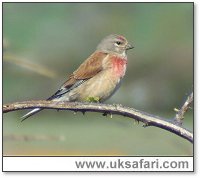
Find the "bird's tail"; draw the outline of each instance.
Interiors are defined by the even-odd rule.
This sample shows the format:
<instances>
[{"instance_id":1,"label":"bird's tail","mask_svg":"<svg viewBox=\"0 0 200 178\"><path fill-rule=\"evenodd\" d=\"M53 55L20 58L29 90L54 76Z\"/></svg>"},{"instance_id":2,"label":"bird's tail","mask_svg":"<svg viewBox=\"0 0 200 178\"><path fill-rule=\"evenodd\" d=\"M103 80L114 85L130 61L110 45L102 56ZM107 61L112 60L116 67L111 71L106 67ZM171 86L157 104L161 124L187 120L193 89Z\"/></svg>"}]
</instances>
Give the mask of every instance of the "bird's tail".
<instances>
[{"instance_id":1,"label":"bird's tail","mask_svg":"<svg viewBox=\"0 0 200 178\"><path fill-rule=\"evenodd\" d=\"M20 118L22 118L22 122L23 121L33 115L41 111L42 110L44 109L39 108L35 108L37 109L34 109L29 112Z\"/></svg>"}]
</instances>

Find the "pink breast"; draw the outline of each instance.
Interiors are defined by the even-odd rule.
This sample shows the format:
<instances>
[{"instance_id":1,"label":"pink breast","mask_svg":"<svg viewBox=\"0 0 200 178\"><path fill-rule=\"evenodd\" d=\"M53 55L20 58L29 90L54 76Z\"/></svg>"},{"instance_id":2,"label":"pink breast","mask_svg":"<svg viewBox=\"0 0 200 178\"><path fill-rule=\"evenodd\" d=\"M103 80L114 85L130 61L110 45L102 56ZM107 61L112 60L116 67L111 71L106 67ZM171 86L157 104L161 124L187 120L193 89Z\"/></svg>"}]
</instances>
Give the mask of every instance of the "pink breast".
<instances>
[{"instance_id":1,"label":"pink breast","mask_svg":"<svg viewBox=\"0 0 200 178\"><path fill-rule=\"evenodd\" d=\"M119 77L123 77L125 74L127 62L127 59L126 58L122 58L114 56L112 59L112 62L114 74L118 76Z\"/></svg>"}]
</instances>

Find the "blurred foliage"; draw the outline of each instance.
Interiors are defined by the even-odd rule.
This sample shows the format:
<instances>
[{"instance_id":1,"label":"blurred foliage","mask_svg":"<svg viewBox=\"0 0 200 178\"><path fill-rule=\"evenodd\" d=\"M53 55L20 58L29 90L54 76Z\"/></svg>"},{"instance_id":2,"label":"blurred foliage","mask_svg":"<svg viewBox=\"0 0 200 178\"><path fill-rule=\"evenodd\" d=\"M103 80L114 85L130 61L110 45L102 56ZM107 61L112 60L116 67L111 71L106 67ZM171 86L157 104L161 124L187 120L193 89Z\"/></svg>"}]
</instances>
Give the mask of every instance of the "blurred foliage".
<instances>
[{"instance_id":1,"label":"blurred foliage","mask_svg":"<svg viewBox=\"0 0 200 178\"><path fill-rule=\"evenodd\" d=\"M181 106L193 87L193 3L187 3L3 3L3 47L4 51L3 74L3 103L9 102L48 98L65 81L67 76L83 62L95 49L100 40L107 35L114 33L123 35L136 47L127 54L129 58L127 72L121 87L117 92L107 103L118 103L172 119L175 115L173 108ZM166 131L155 128L148 128L144 129L129 119L116 116L112 119L106 118L98 114L92 114L88 113L84 116L80 114L74 115L70 112L66 111L59 112L46 110L23 123L20 122L20 117L26 112L20 111L4 115L4 154L9 155L17 154L28 155L192 155L192 144ZM32 141L12 138L22 138L23 135L35 138L57 136L65 139L60 140L42 139ZM192 110L186 114L184 126L192 130L193 120Z\"/></svg>"}]
</instances>

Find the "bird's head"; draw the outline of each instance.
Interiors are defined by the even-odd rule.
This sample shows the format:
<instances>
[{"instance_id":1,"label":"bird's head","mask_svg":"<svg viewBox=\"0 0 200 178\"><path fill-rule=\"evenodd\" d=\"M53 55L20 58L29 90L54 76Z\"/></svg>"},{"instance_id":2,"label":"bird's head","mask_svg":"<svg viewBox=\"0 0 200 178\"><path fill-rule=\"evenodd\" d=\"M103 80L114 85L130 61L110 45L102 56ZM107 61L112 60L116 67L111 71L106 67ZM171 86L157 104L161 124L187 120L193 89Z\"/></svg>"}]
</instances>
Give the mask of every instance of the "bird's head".
<instances>
[{"instance_id":1,"label":"bird's head","mask_svg":"<svg viewBox=\"0 0 200 178\"><path fill-rule=\"evenodd\" d=\"M126 54L126 51L130 49L135 48L133 46L129 44L125 37L124 37L120 35L112 34L108 36L103 39L97 47L97 50L105 52L113 52L119 54Z\"/></svg>"}]
</instances>

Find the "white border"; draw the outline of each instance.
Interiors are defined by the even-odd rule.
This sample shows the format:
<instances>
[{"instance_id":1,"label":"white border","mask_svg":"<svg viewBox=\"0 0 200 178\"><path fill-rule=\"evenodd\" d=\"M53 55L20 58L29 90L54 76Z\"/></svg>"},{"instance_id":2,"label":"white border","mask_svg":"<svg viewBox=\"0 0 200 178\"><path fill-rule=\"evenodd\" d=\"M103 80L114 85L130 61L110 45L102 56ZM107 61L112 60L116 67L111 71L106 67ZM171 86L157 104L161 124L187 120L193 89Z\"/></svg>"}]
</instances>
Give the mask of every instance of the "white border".
<instances>
[{"instance_id":1,"label":"white border","mask_svg":"<svg viewBox=\"0 0 200 178\"><path fill-rule=\"evenodd\" d=\"M46 170L52 171L55 170L67 170L66 167L66 160L69 160L69 157L4 157L3 159L4 163L3 167L3 171L19 171L32 170L33 172L34 166L38 171L40 170L44 171L43 166L46 166ZM195 4L195 47L196 45L195 57L196 61L195 62L195 76L196 81L194 82L197 82L197 78L199 78L200 76L200 70L196 69L199 67L199 60L197 60L199 56L198 48L199 40L199 36L197 33L199 26L200 13L198 8L199 6L199 0L193 0L195 1L189 0L183 0L171 1L155 0L152 2L194 2ZM194 86L195 88L195 104L196 114L194 115L199 116L200 114L200 110L197 110L199 103L198 101L199 95L197 92L200 88L200 82L199 82ZM8 1L0 1L3 2L27 2L29 1L19 0L15 1L11 0L6 0ZM86 1L80 0L78 1L69 1L72 2L100 2L98 1L92 0ZM83 159L85 157L70 157L71 160L79 158ZM150 2L147 0L138 0L135 2ZM195 137L195 144L199 144L199 139ZM42 2L54 2L56 1L50 0L43 0ZM123 2L121 1L99 1L102 2ZM196 125L199 125L199 119L195 120ZM33 0L35 1L30 1L33 2L41 2L40 0ZM68 1L59 0L59 2L66 2ZM126 0L126 2L132 2L134 1ZM199 173L199 171L198 170L196 175L197 177ZM59 163L63 163L64 160L64 165ZM2 7L1 9L1 14L2 12ZM56 165L61 167L56 167ZM188 176L187 174L184 176ZM34 175L37 176L38 178L38 175ZM198 135L198 133L195 134ZM112 156L111 159L113 159ZM2 26L2 21L1 24ZM1 83L2 85L2 80ZM199 128L197 131L198 132ZM15 176L17 175L12 175Z\"/></svg>"},{"instance_id":2,"label":"white border","mask_svg":"<svg viewBox=\"0 0 200 178\"><path fill-rule=\"evenodd\" d=\"M50 157L3 157L3 171L81 171L79 172L85 171L106 172L121 171L119 172L128 171L134 172L143 171L184 171L193 172L193 157ZM77 168L76 162L84 165L84 167ZM100 162L106 165L103 168L96 165L100 163ZM87 166L88 163L95 166L92 168Z\"/></svg>"}]
</instances>

